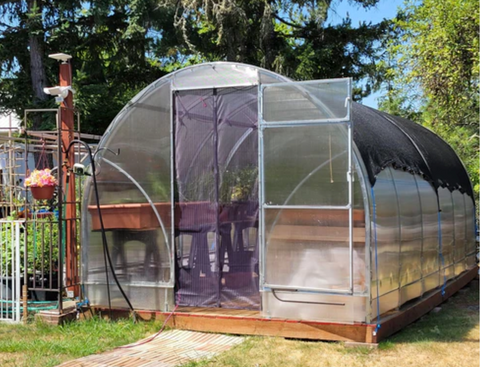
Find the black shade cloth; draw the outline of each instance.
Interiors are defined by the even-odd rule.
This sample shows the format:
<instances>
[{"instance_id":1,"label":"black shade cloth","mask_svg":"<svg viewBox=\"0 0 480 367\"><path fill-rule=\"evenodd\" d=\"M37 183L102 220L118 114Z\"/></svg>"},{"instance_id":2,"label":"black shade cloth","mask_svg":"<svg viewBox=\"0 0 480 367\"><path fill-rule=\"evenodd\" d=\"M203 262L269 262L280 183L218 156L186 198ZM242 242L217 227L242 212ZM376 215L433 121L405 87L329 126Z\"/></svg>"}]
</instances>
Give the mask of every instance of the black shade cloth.
<instances>
[{"instance_id":1,"label":"black shade cloth","mask_svg":"<svg viewBox=\"0 0 480 367\"><path fill-rule=\"evenodd\" d=\"M451 191L456 190L467 194L473 199L473 189L465 168L453 149L437 135L420 125L409 120L384 113L354 102L352 108L353 133L354 141L363 159L371 185L375 185L376 177L383 169L389 166L422 176L426 180L431 183L436 190L440 187L446 188Z\"/></svg>"}]
</instances>

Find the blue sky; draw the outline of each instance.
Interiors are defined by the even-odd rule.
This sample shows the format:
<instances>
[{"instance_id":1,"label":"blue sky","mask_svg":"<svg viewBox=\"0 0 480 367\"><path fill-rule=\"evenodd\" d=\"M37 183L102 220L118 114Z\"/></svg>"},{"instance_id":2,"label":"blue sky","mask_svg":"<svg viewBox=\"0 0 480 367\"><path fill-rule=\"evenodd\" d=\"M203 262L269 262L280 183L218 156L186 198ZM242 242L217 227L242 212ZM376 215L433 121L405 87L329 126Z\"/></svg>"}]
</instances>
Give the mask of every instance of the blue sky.
<instances>
[{"instance_id":1,"label":"blue sky","mask_svg":"<svg viewBox=\"0 0 480 367\"><path fill-rule=\"evenodd\" d=\"M332 7L329 12L328 19L331 24L339 23L342 19L347 17L347 12L352 20L352 26L356 26L360 21L372 22L373 24L377 23L386 18L389 19L393 18L396 14L399 7L403 7L404 0L382 0L374 7L367 10L351 4L347 0L343 0L340 2L334 2ZM382 95L381 91L371 95L368 97L363 99L362 103L371 107L377 108L377 99Z\"/></svg>"}]
</instances>

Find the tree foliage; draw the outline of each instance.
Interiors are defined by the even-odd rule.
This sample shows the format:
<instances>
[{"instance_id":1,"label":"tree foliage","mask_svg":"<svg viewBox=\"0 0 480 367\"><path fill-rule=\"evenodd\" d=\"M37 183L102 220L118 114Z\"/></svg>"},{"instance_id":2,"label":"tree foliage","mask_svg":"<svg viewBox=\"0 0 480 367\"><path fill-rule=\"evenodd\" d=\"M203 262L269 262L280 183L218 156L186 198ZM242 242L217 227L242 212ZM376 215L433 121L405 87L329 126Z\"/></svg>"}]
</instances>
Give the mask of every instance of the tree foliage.
<instances>
[{"instance_id":1,"label":"tree foliage","mask_svg":"<svg viewBox=\"0 0 480 367\"><path fill-rule=\"evenodd\" d=\"M343 0L102 0L96 1L16 0L0 2L0 63L2 70L0 77L0 108L14 111L21 116L25 108L55 107L54 100L43 93L43 87L57 84L58 64L46 56L51 53L62 52L72 55L76 106L82 111L82 131L101 134L119 110L143 87L168 72L187 65L207 61L223 60L244 62L270 69L299 80L320 78L351 77L360 82L354 92L357 100L369 94L378 77L375 62L380 40L388 28L388 20L377 24L362 23L355 27L348 18L335 25L330 25L327 18L328 10ZM376 5L379 0L344 0L355 6L369 8ZM36 119L31 122L36 129L53 128L54 120Z\"/></svg>"},{"instance_id":2,"label":"tree foliage","mask_svg":"<svg viewBox=\"0 0 480 367\"><path fill-rule=\"evenodd\" d=\"M369 94L375 86L378 75L375 64L381 39L387 32L390 22L385 20L377 24L361 23L355 27L349 18L343 20L340 24L332 25L328 23L328 10L339 1L324 0L161 0L164 7L175 6L175 26L181 33L185 49L182 53L190 53L203 60L223 60L244 62L275 71L297 80L343 77L351 77L357 81L364 80L363 86L357 85L355 96L357 100ZM351 4L360 7L370 8L377 4L379 0L349 0Z\"/></svg>"},{"instance_id":3,"label":"tree foliage","mask_svg":"<svg viewBox=\"0 0 480 367\"><path fill-rule=\"evenodd\" d=\"M397 16L396 25L399 38L392 38L389 48L390 62L383 65L388 71L388 93L381 103L381 107L385 110L415 119L434 131L452 145L466 166L478 196L479 188L479 137L478 133L479 111L479 25L479 5L477 0L425 0L420 3L416 1L408 1L404 11Z\"/></svg>"}]
</instances>

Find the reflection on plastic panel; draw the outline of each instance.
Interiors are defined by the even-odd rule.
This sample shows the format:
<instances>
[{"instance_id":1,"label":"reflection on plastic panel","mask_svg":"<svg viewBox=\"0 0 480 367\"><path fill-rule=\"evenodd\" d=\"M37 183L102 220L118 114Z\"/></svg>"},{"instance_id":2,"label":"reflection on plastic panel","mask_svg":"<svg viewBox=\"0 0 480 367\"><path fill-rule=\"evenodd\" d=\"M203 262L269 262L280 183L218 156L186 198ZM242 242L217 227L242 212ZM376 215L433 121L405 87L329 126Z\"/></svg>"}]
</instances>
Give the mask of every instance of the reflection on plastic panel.
<instances>
[{"instance_id":1,"label":"reflection on plastic panel","mask_svg":"<svg viewBox=\"0 0 480 367\"><path fill-rule=\"evenodd\" d=\"M293 83L289 85L276 85L268 86L264 89L263 104L264 111L263 116L265 121L270 122L296 121L342 119L347 117L348 111L348 104L344 103L349 95L349 82L347 78L330 82Z\"/></svg>"},{"instance_id":2,"label":"reflection on plastic panel","mask_svg":"<svg viewBox=\"0 0 480 367\"><path fill-rule=\"evenodd\" d=\"M461 274L465 269L465 259L466 237L465 209L464 194L457 190L452 191L452 197L454 205L454 226L455 244L454 251L455 271L455 275Z\"/></svg>"},{"instance_id":3,"label":"reflection on plastic panel","mask_svg":"<svg viewBox=\"0 0 480 367\"><path fill-rule=\"evenodd\" d=\"M422 217L420 209L421 205L414 176L406 172L395 170L390 170L394 179L398 200L401 227L400 266L400 287L417 281L421 279L422 271ZM402 304L405 300L401 298Z\"/></svg>"},{"instance_id":4,"label":"reflection on plastic panel","mask_svg":"<svg viewBox=\"0 0 480 367\"><path fill-rule=\"evenodd\" d=\"M411 284L401 287L400 292L400 304L403 305L407 302L413 299L417 298L421 296L423 291L423 284L422 279Z\"/></svg>"},{"instance_id":5,"label":"reflection on plastic panel","mask_svg":"<svg viewBox=\"0 0 480 367\"><path fill-rule=\"evenodd\" d=\"M303 320L312 320L348 323L359 322L365 322L366 318L366 306L367 298L359 296L329 295L295 292L275 291L266 291L262 293L262 314L267 317L274 317ZM303 302L314 302L319 304L301 303Z\"/></svg>"},{"instance_id":6,"label":"reflection on plastic panel","mask_svg":"<svg viewBox=\"0 0 480 367\"><path fill-rule=\"evenodd\" d=\"M380 309L380 314L384 314L384 313L397 308L400 302L399 298L400 294L399 291L396 290L379 297L381 298L379 299ZM373 319L377 317L377 303L375 297L371 303L371 318Z\"/></svg>"},{"instance_id":7,"label":"reflection on plastic panel","mask_svg":"<svg viewBox=\"0 0 480 367\"><path fill-rule=\"evenodd\" d=\"M173 309L174 305L174 296L172 288L148 287L137 286L133 285L128 287L123 287L132 305L136 309L149 310L168 311ZM85 290L88 296L90 303L102 307L108 307L107 288L105 284L91 284L87 283L85 286ZM111 299L111 305L115 308L127 308L128 306L115 284L110 285Z\"/></svg>"},{"instance_id":8,"label":"reflection on plastic panel","mask_svg":"<svg viewBox=\"0 0 480 367\"><path fill-rule=\"evenodd\" d=\"M466 216L466 255L474 254L476 250L475 229L475 217L476 215L472 198L467 195L464 195L464 199Z\"/></svg>"},{"instance_id":9,"label":"reflection on plastic panel","mask_svg":"<svg viewBox=\"0 0 480 367\"><path fill-rule=\"evenodd\" d=\"M217 87L254 85L258 84L258 76L257 69L246 65L232 64L227 63L214 65L206 63L206 64L197 66L194 68L186 68L173 75L173 87L177 89L196 89Z\"/></svg>"},{"instance_id":10,"label":"reflection on plastic panel","mask_svg":"<svg viewBox=\"0 0 480 367\"><path fill-rule=\"evenodd\" d=\"M426 277L430 274L437 273L436 277L438 278L439 263L439 255L438 251L439 245L438 218L438 207L436 194L430 183L417 176L416 180L420 196L422 212L423 234L423 251L422 272L424 277ZM435 276L428 278L430 279L425 285L425 292L438 286L438 279L437 282L430 280L435 278Z\"/></svg>"},{"instance_id":11,"label":"reflection on plastic panel","mask_svg":"<svg viewBox=\"0 0 480 367\"><path fill-rule=\"evenodd\" d=\"M371 294L374 299L377 294L377 281L376 276L378 272L379 294L382 295L399 287L399 244L400 240L399 235L399 221L397 205L397 200L390 170L387 169L378 174L374 189L376 208L375 226L372 222L372 237L371 252L372 256L371 261L372 273ZM374 236L375 230L377 235L378 263L379 268L376 272L375 265ZM381 305L382 309L385 305Z\"/></svg>"},{"instance_id":12,"label":"reflection on plastic panel","mask_svg":"<svg viewBox=\"0 0 480 367\"><path fill-rule=\"evenodd\" d=\"M451 192L447 189L443 188L439 188L438 192L441 209L442 250L444 261L445 268L453 264L454 240L454 230L453 209L453 205ZM453 267L446 270L445 274L448 280L454 276Z\"/></svg>"},{"instance_id":13,"label":"reflection on plastic panel","mask_svg":"<svg viewBox=\"0 0 480 367\"><path fill-rule=\"evenodd\" d=\"M328 289L348 289L350 276L349 263L349 243L348 210L299 210L289 209L279 210L267 209L265 215L266 241L266 282L270 284L301 287ZM365 242L364 211L359 209L354 211L354 251L353 255L354 269L354 292L360 293L365 291Z\"/></svg>"}]
</instances>

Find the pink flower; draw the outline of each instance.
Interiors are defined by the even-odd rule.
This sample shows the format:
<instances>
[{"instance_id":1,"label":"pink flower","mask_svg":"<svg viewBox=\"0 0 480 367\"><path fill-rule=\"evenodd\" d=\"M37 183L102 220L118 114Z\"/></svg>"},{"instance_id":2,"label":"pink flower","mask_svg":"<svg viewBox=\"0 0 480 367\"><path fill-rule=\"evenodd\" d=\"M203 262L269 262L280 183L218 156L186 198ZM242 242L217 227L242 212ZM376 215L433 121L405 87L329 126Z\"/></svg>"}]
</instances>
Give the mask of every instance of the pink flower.
<instances>
[{"instance_id":1,"label":"pink flower","mask_svg":"<svg viewBox=\"0 0 480 367\"><path fill-rule=\"evenodd\" d=\"M55 177L51 174L51 170L47 169L39 170L35 169L25 181L25 187L35 187L52 186L56 186L58 183Z\"/></svg>"}]
</instances>

